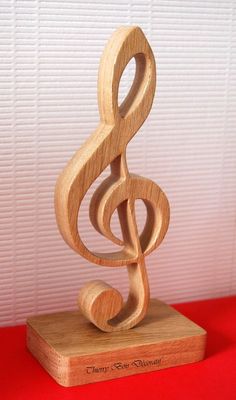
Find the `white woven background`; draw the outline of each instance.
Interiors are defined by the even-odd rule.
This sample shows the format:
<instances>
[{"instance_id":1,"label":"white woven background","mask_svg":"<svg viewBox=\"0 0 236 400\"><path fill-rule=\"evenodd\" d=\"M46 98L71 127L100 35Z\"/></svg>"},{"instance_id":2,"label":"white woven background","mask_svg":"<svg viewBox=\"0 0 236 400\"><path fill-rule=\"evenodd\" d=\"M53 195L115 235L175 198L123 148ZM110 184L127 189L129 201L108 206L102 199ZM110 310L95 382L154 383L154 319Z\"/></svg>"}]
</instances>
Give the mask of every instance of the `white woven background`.
<instances>
[{"instance_id":1,"label":"white woven background","mask_svg":"<svg viewBox=\"0 0 236 400\"><path fill-rule=\"evenodd\" d=\"M129 146L128 159L130 170L156 181L167 193L171 206L171 223L165 242L146 260L152 295L170 302L175 302L233 294L236 288L235 254L236 178L235 158L236 144L236 25L235 0L142 0L84 1L76 0L62 1L0 0L0 102L1 106L0 123L0 325L21 323L30 314L75 308L78 290L87 280L103 278L127 295L128 283L126 269L92 266L69 248L63 241L57 229L54 213L53 195L56 178L69 159L96 127L99 119L96 96L97 69L102 50L111 33L120 25L141 25L154 51L158 67L158 87L152 111L148 119ZM106 242L100 241L92 228L87 225L87 198L82 211L82 222L84 234L92 247L109 249ZM122 82L121 97L127 91L133 73L131 65ZM144 209L139 205L138 212L144 217ZM119 229L114 221L114 230Z\"/></svg>"}]
</instances>

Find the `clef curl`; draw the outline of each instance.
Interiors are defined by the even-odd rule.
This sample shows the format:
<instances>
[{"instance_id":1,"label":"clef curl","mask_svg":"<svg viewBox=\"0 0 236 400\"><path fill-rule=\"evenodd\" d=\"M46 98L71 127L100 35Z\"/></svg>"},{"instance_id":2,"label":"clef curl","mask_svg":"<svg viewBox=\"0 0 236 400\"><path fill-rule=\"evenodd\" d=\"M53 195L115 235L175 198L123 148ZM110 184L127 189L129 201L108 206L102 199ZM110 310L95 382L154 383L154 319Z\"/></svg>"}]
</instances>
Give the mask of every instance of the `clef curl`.
<instances>
[{"instance_id":1,"label":"clef curl","mask_svg":"<svg viewBox=\"0 0 236 400\"><path fill-rule=\"evenodd\" d=\"M99 265L114 267L127 266L130 285L128 301L124 304L120 293L105 282L98 280L87 283L80 292L78 300L79 306L84 315L99 328L106 332L117 331L131 328L143 319L147 311L149 300L149 287L144 257L154 250L162 241L167 231L169 223L169 204L166 196L159 186L150 180L129 172L126 160L126 148L128 143L144 122L150 111L155 93L156 77L155 60L150 46L142 31L139 27L120 27L111 37L104 51L99 68L98 93L98 100L100 116L100 123L97 129L71 159L57 180L55 195L55 208L58 227L64 239L75 251L88 260ZM121 247L119 251L107 253L94 252L87 248L80 237L78 216L81 203L90 186L109 164L111 168L111 173L96 190L91 200L89 213L91 222L95 229L105 237ZM120 79L125 68L133 56L136 62L136 71L134 81L128 94L122 104L118 106L118 94ZM137 199L142 199L146 207L147 215L143 231L139 236L135 215L135 203ZM120 222L123 239L121 240L112 233L110 225L111 217L117 209Z\"/></svg>"}]
</instances>

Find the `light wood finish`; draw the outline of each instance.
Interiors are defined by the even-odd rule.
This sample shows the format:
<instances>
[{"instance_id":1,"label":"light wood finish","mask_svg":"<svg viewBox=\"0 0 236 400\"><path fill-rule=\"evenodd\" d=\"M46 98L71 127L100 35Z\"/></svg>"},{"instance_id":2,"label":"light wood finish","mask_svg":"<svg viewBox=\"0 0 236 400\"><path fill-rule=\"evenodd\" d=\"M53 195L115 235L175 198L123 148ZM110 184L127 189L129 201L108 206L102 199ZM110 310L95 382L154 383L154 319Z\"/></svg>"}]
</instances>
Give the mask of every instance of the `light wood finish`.
<instances>
[{"instance_id":1,"label":"light wood finish","mask_svg":"<svg viewBox=\"0 0 236 400\"><path fill-rule=\"evenodd\" d=\"M66 312L29 318L27 329L27 345L31 352L54 379L63 386L70 386L111 379L129 375L151 371L198 361L204 358L206 335L204 330L169 306L157 300L151 300L148 312L142 323L130 330L105 334L88 322L80 312Z\"/></svg>"},{"instance_id":2,"label":"light wood finish","mask_svg":"<svg viewBox=\"0 0 236 400\"><path fill-rule=\"evenodd\" d=\"M99 281L90 282L80 292L78 301L80 309L86 317L102 330L108 332L128 329L134 326L143 319L147 311L149 300L149 288L145 262L145 257L161 243L167 231L169 222L169 206L168 201L164 193L157 184L147 179L129 172L126 161L126 148L128 143L144 122L150 111L155 91L156 79L155 62L152 51L141 29L137 27L122 27L113 34L106 47L100 65L98 87L98 100L101 120L99 126L93 134L72 158L58 179L55 194L55 207L58 226L65 241L77 252L88 260L99 265L114 267L127 266L130 285L130 293L125 306L119 292L103 282ZM96 190L90 204L90 219L95 229L118 246L122 246L121 250L111 253L97 253L87 248L80 237L78 216L81 203L90 186L109 164L111 167L111 174ZM118 92L120 79L126 66L134 56L136 63L136 72L133 84L124 102L119 107L118 102ZM143 231L139 237L136 221L134 204L136 199L142 199L147 209L147 220ZM117 208L123 239L116 238L111 231L110 224L112 215Z\"/></svg>"},{"instance_id":3,"label":"light wood finish","mask_svg":"<svg viewBox=\"0 0 236 400\"><path fill-rule=\"evenodd\" d=\"M128 300L124 305L121 293L104 282L99 280L87 283L80 292L78 300L80 311L60 313L29 318L27 322L27 346L32 353L57 382L65 386L70 386L109 379L154 370L201 360L204 356L206 335L205 331L167 305L157 300L152 300L149 307L149 287L144 258L161 243L168 228L169 220L169 206L167 198L158 185L148 179L129 173L126 160L126 146L148 116L152 103L156 84L155 63L151 49L141 29L136 27L125 27L117 30L110 39L102 57L99 74L98 96L101 121L97 129L70 161L58 179L55 195L55 206L58 225L64 239L78 253L90 261L100 265L115 267L127 266L130 285ZM111 169L110 176L104 180L95 192L90 203L90 220L97 231L119 246L121 250L111 253L97 253L87 248L80 237L79 230L78 216L81 203L89 187L110 163ZM124 69L133 56L136 61L136 75L129 93L119 108L117 103L119 83ZM143 231L139 236L135 215L135 199L142 199L147 209L146 223ZM117 208L122 232L122 240L114 236L110 227L111 216ZM144 318L143 322L131 330L127 330L137 324Z\"/></svg>"}]
</instances>

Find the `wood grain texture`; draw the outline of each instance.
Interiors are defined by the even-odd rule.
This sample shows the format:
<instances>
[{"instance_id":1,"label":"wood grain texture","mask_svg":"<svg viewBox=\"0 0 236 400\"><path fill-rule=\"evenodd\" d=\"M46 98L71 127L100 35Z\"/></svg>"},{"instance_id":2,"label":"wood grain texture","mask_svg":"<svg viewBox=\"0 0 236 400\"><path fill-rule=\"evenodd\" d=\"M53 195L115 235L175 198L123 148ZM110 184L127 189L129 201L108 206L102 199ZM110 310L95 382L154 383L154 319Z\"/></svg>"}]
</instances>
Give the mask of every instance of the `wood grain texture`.
<instances>
[{"instance_id":1,"label":"wood grain texture","mask_svg":"<svg viewBox=\"0 0 236 400\"><path fill-rule=\"evenodd\" d=\"M32 353L53 378L60 384L64 386L70 386L111 379L134 374L151 371L198 361L203 359L205 351L206 334L204 330L169 306L158 300L151 300L148 312L142 323L130 330L105 334L87 321L79 311L71 312L65 312L29 318L27 322L27 346Z\"/></svg>"},{"instance_id":2,"label":"wood grain texture","mask_svg":"<svg viewBox=\"0 0 236 400\"><path fill-rule=\"evenodd\" d=\"M104 51L100 64L98 84L98 101L101 120L99 126L69 162L58 179L55 192L55 207L58 226L65 241L78 253L90 261L99 265L114 267L127 266L130 285L130 290L127 302L123 305L122 297L118 291L105 283L97 280L89 283L81 290L78 300L79 306L84 315L99 328L106 332L125 330L134 326L143 319L147 311L149 300L149 288L145 261L145 257L161 243L167 231L169 222L169 204L166 196L159 186L150 180L129 172L126 160L126 148L128 143L144 122L150 111L155 93L156 77L155 62L151 48L141 29L137 27L120 27L111 37ZM123 249L110 253L97 253L87 248L80 237L78 216L81 203L90 186L108 165L112 166L110 176L100 185L93 195L90 206L90 220L97 231ZM134 56L136 63L136 72L134 81L128 94L122 104L118 106L118 93L120 80L125 67ZM142 199L146 207L147 217L143 232L139 236L135 215L135 203L136 199ZM111 217L117 208L123 239L114 236L110 228Z\"/></svg>"}]
</instances>

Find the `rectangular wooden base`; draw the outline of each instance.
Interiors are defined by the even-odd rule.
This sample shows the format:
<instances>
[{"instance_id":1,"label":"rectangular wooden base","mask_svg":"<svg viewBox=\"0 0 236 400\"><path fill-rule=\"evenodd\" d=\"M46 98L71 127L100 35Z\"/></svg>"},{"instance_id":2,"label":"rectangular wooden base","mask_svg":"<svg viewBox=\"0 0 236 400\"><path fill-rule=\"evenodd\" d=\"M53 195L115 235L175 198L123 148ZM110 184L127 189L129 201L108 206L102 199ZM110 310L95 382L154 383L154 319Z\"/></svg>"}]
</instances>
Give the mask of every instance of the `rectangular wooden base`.
<instances>
[{"instance_id":1,"label":"rectangular wooden base","mask_svg":"<svg viewBox=\"0 0 236 400\"><path fill-rule=\"evenodd\" d=\"M108 333L102 332L86 320L79 311L71 312L63 312L47 315L37 316L29 318L27 322L27 346L30 351L54 379L63 386L72 386L121 377L165 368L198 361L203 359L205 351L206 333L203 329L179 313L173 308L158 300L151 300L148 313L144 320L136 327L127 331Z\"/></svg>"}]
</instances>

